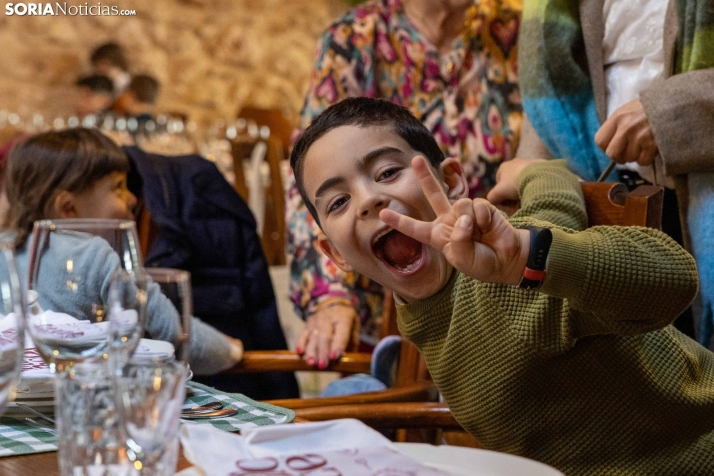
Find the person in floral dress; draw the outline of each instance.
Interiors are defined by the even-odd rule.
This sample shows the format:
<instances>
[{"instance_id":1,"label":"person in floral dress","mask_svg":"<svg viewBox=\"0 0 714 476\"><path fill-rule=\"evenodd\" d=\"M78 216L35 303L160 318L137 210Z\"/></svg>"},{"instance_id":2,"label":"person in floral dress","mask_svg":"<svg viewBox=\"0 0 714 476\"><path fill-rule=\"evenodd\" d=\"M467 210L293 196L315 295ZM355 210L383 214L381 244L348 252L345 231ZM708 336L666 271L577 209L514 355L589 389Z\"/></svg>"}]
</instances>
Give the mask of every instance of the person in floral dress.
<instances>
[{"instance_id":1,"label":"person in floral dress","mask_svg":"<svg viewBox=\"0 0 714 476\"><path fill-rule=\"evenodd\" d=\"M468 178L471 197L484 196L494 184L498 164L514 156L518 143L522 109L517 80L517 38L523 0L372 0L355 7L332 24L318 40L316 60L294 140L327 107L347 97L365 96L385 99L406 107L432 131L445 156L458 157ZM362 348L376 344L382 311L383 291L381 286L358 274L341 272L319 249L316 238L321 231L304 205L291 174L287 185L286 200L286 221L288 225L288 255L292 257L290 291L296 311L307 323L296 350L312 365L325 368L330 360L339 357L351 340L357 340L358 331Z\"/></svg>"}]
</instances>

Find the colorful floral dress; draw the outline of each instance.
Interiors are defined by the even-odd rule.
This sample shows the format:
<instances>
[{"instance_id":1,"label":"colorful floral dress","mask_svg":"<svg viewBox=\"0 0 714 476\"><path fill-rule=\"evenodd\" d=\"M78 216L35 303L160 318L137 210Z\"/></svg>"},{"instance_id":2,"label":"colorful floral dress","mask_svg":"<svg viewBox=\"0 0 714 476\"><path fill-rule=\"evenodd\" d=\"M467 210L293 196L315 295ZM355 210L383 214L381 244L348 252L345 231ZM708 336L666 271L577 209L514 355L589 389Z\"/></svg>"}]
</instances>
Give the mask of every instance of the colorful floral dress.
<instances>
[{"instance_id":1,"label":"colorful floral dress","mask_svg":"<svg viewBox=\"0 0 714 476\"><path fill-rule=\"evenodd\" d=\"M449 52L442 53L419 33L406 16L400 0L377 0L357 6L333 24L318 41L317 56L296 137L328 106L346 97L362 96L383 98L406 107L427 126L446 155L460 158L467 176L471 197L482 195L495 183L495 172L500 162L512 158L516 149L522 114L521 100L517 84L516 47L522 0L480 0L468 13L463 35L455 39ZM317 240L319 229L301 199L292 176L288 182L286 216L288 227L288 253L291 258L291 297L299 315L305 317L320 307L343 301L358 308L362 322L362 340L373 345L379 329L383 291L380 285L354 273L344 273L319 251Z\"/></svg>"}]
</instances>

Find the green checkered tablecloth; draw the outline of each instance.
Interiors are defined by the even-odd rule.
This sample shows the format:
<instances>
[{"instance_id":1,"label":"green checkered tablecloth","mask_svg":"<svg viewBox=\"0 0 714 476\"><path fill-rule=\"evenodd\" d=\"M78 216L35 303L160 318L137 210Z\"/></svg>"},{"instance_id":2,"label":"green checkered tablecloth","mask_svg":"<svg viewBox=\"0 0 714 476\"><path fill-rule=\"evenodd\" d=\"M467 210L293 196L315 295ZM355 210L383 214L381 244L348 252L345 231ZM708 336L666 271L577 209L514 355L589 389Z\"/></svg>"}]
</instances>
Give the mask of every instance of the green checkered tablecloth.
<instances>
[{"instance_id":1,"label":"green checkered tablecloth","mask_svg":"<svg viewBox=\"0 0 714 476\"><path fill-rule=\"evenodd\" d=\"M55 451L57 450L57 440L54 430L50 428L42 428L31 425L21 418L5 417L0 418L0 457Z\"/></svg>"},{"instance_id":2,"label":"green checkered tablecloth","mask_svg":"<svg viewBox=\"0 0 714 476\"><path fill-rule=\"evenodd\" d=\"M184 420L184 424L210 424L219 429L232 432L247 428L277 424L288 423L294 419L295 415L294 411L279 407L254 401L240 394L223 393L212 388L193 382L189 382L187 392L186 405L196 406L216 401L222 402L225 408L234 408L238 410L237 414L229 417L201 420ZM30 423L21 417L1 417L0 422L0 457L37 453L57 450L57 439L53 428L41 428ZM42 422L41 418L35 421Z\"/></svg>"},{"instance_id":3,"label":"green checkered tablecloth","mask_svg":"<svg viewBox=\"0 0 714 476\"><path fill-rule=\"evenodd\" d=\"M234 408L238 410L238 414L228 417L185 421L186 424L202 424L209 423L219 429L233 432L247 428L292 422L295 417L295 412L288 409L254 401L241 394L224 393L198 383L191 382L189 386L191 390L187 396L186 402L197 406L216 401L222 402L225 408Z\"/></svg>"}]
</instances>

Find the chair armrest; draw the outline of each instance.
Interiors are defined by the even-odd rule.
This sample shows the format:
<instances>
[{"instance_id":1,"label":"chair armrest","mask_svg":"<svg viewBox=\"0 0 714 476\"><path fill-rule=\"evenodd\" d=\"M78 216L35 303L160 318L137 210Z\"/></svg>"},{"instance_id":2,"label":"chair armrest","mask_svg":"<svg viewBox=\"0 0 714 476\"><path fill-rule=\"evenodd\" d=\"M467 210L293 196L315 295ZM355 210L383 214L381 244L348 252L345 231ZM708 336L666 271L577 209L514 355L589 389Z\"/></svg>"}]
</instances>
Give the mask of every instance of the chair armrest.
<instances>
[{"instance_id":1,"label":"chair armrest","mask_svg":"<svg viewBox=\"0 0 714 476\"><path fill-rule=\"evenodd\" d=\"M231 368L222 372L228 374L274 371L329 371L345 373L370 373L371 354L362 353L347 353L324 369L318 369L307 364L301 356L291 351L248 351L244 352L242 361Z\"/></svg>"},{"instance_id":2,"label":"chair armrest","mask_svg":"<svg viewBox=\"0 0 714 476\"><path fill-rule=\"evenodd\" d=\"M386 403L343 405L339 405L324 407L297 409L296 416L310 421L321 421L345 418L354 418L359 420L371 427L379 429L386 428L441 428L458 429L462 428L454 418L446 404L436 403L408 402L410 403Z\"/></svg>"},{"instance_id":3,"label":"chair armrest","mask_svg":"<svg viewBox=\"0 0 714 476\"><path fill-rule=\"evenodd\" d=\"M370 392L334 397L322 397L306 399L292 399L274 400L266 401L266 403L295 410L299 409L352 404L384 403L403 402L417 402L436 401L438 398L438 392L432 382L420 382L408 386L388 389L380 391Z\"/></svg>"}]
</instances>

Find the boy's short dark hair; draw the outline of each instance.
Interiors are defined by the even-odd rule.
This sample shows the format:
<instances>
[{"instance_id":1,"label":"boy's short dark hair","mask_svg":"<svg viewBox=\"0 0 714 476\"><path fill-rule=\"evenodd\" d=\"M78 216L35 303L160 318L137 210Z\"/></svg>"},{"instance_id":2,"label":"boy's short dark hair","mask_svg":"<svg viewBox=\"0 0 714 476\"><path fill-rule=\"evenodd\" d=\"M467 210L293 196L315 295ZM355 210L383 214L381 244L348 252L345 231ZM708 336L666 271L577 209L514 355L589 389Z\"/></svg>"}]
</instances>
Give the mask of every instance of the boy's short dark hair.
<instances>
[{"instance_id":1,"label":"boy's short dark hair","mask_svg":"<svg viewBox=\"0 0 714 476\"><path fill-rule=\"evenodd\" d=\"M90 60L92 63L96 63L102 60L106 60L113 65L118 67L124 71L128 71L128 64L123 51L120 45L114 42L108 42L99 46L91 53Z\"/></svg>"},{"instance_id":2,"label":"boy's short dark hair","mask_svg":"<svg viewBox=\"0 0 714 476\"><path fill-rule=\"evenodd\" d=\"M153 77L149 75L137 75L132 78L130 83L127 88L127 91L131 91L139 102L149 104L154 104L158 98L159 90L159 82Z\"/></svg>"},{"instance_id":3,"label":"boy's short dark hair","mask_svg":"<svg viewBox=\"0 0 714 476\"><path fill-rule=\"evenodd\" d=\"M393 132L406 141L413 150L423 153L432 166L438 167L444 159L444 155L430 131L406 108L385 100L362 97L345 99L331 106L320 114L303 133L295 144L290 159L290 164L294 172L297 187L306 206L317 223L320 224L316 209L308 198L303 185L302 166L305 156L312 145L320 138L331 130L343 126L353 125L358 127L383 126L389 126Z\"/></svg>"},{"instance_id":4,"label":"boy's short dark hair","mask_svg":"<svg viewBox=\"0 0 714 476\"><path fill-rule=\"evenodd\" d=\"M114 91L113 82L108 77L101 75L91 75L79 78L75 84L79 87L85 87L94 93L104 93L112 95Z\"/></svg>"}]
</instances>

